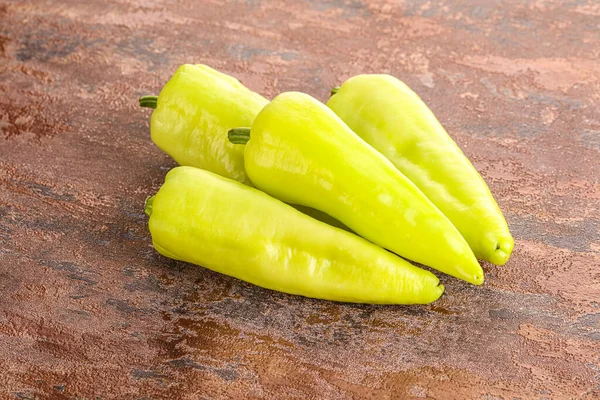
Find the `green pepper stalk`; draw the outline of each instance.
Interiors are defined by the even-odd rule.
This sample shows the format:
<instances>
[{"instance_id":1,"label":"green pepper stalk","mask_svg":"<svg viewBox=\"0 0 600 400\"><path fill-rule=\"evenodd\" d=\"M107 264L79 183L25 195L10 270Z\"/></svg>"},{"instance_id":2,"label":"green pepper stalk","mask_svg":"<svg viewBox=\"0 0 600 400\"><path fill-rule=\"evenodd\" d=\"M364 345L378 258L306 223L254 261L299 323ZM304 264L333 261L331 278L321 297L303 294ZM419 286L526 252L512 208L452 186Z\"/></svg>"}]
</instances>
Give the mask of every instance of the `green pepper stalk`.
<instances>
[{"instance_id":1,"label":"green pepper stalk","mask_svg":"<svg viewBox=\"0 0 600 400\"><path fill-rule=\"evenodd\" d=\"M423 304L436 301L445 290L436 276L355 235L313 219L258 190L207 171L190 167L177 167L167 174L165 182L156 195L147 200L146 213L150 216L148 224L154 246L159 253L171 258L204 266L211 270L235 277L262 287L287 293L322 299L346 302L391 304Z\"/></svg>"},{"instance_id":2,"label":"green pepper stalk","mask_svg":"<svg viewBox=\"0 0 600 400\"><path fill-rule=\"evenodd\" d=\"M139 104L142 108L143 107L155 109L157 106L158 100L158 96L148 95L139 98Z\"/></svg>"},{"instance_id":3,"label":"green pepper stalk","mask_svg":"<svg viewBox=\"0 0 600 400\"><path fill-rule=\"evenodd\" d=\"M250 134L251 128L247 127L240 127L236 128L228 130L228 139L231 143L236 144L241 144L245 145L250 139Z\"/></svg>"},{"instance_id":4,"label":"green pepper stalk","mask_svg":"<svg viewBox=\"0 0 600 400\"><path fill-rule=\"evenodd\" d=\"M515 245L505 219L488 187L477 171L419 96L400 80L388 75L360 75L350 79L334 92L327 104L352 130L386 157L424 193L454 224L466 240L477 257L497 265L505 265Z\"/></svg>"},{"instance_id":5,"label":"green pepper stalk","mask_svg":"<svg viewBox=\"0 0 600 400\"><path fill-rule=\"evenodd\" d=\"M249 138L247 129L231 129L228 134L235 143L242 143L247 140L244 153L245 170L256 187L285 202L315 208L332 216L366 239L409 259L475 284L483 283L483 271L465 240L454 226L409 179L396 169L394 165L359 137L327 107L309 95L293 92L281 94L263 108L252 124Z\"/></svg>"}]
</instances>

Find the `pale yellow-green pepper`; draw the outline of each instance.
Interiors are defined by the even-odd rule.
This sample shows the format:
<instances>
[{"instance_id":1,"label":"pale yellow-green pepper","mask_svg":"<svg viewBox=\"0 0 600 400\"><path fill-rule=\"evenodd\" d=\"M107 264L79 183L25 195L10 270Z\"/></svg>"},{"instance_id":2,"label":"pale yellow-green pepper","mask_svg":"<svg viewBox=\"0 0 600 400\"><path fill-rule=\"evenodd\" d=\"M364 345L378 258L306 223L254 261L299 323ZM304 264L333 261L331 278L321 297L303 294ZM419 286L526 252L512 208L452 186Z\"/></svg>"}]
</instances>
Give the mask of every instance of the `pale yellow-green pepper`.
<instances>
[{"instance_id":1,"label":"pale yellow-green pepper","mask_svg":"<svg viewBox=\"0 0 600 400\"><path fill-rule=\"evenodd\" d=\"M506 263L513 249L514 242L505 219L487 185L467 158L441 125L432 112L416 93L401 81L389 75L360 75L347 80L326 103L354 132L384 155L426 195L452 222L458 229L478 258L500 265Z\"/></svg>"},{"instance_id":2,"label":"pale yellow-green pepper","mask_svg":"<svg viewBox=\"0 0 600 400\"><path fill-rule=\"evenodd\" d=\"M254 188L200 169L189 167L177 167L167 174L165 182L156 195L147 201L146 212L150 217L149 226L154 247L165 256L203 266L209 269L273 290L315 298L347 302L394 304L420 304L433 302L443 294L444 287L434 275L353 234L316 220Z\"/></svg>"}]
</instances>

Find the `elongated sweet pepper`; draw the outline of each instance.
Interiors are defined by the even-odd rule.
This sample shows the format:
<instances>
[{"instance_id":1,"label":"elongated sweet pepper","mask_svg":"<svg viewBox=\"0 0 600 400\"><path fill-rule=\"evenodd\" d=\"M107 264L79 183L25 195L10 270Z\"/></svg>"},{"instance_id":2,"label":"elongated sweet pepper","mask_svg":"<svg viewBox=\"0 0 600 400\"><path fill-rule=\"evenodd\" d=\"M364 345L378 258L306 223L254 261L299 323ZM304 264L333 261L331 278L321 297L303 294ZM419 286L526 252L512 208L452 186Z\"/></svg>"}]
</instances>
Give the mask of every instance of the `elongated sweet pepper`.
<instances>
[{"instance_id":1,"label":"elongated sweet pepper","mask_svg":"<svg viewBox=\"0 0 600 400\"><path fill-rule=\"evenodd\" d=\"M201 64L196 65L187 64L180 66L161 91L159 96L143 96L140 100L140 105L155 108L152 114L150 126L152 139L157 146L172 157L178 164L201 168L250 185L243 166L243 150L229 143L224 133L236 126L251 124L258 112L267 104L268 100L244 86L235 78Z\"/></svg>"},{"instance_id":2,"label":"elongated sweet pepper","mask_svg":"<svg viewBox=\"0 0 600 400\"><path fill-rule=\"evenodd\" d=\"M315 208L334 217L365 238L404 257L475 284L483 283L483 272L467 243L453 225L408 178L395 168L393 164L353 132L333 111L317 100L303 93L290 92L279 95L259 113L250 129L234 129L229 132L230 141L245 145L244 160L246 172L256 187L283 201Z\"/></svg>"},{"instance_id":3,"label":"elongated sweet pepper","mask_svg":"<svg viewBox=\"0 0 600 400\"><path fill-rule=\"evenodd\" d=\"M368 303L405 304L429 303L439 298L445 289L434 274L417 267L373 244L355 235L313 219L258 190L204 170L190 167L177 167L167 174L165 182L156 195L147 201L146 207L153 244L157 251L168 257L200 265L215 271L238 278L262 287L292 294L337 301Z\"/></svg>"},{"instance_id":4,"label":"elongated sweet pepper","mask_svg":"<svg viewBox=\"0 0 600 400\"><path fill-rule=\"evenodd\" d=\"M514 243L505 219L487 185L470 162L423 101L404 83L390 75L360 75L347 80L329 100L327 104L351 129L385 156L425 194L455 225L466 240L477 257L499 265L506 263L513 249Z\"/></svg>"}]
</instances>

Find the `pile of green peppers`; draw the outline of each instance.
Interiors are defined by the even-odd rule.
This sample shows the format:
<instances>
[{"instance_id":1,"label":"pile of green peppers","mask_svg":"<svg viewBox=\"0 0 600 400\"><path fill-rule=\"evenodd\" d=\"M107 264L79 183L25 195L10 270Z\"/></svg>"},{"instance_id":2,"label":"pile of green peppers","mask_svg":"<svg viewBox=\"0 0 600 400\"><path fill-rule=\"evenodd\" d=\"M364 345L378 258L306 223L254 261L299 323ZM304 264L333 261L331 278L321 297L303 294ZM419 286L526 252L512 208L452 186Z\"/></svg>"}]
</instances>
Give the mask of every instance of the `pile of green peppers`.
<instances>
[{"instance_id":1,"label":"pile of green peppers","mask_svg":"<svg viewBox=\"0 0 600 400\"><path fill-rule=\"evenodd\" d=\"M326 105L301 92L282 93L270 101L245 87L236 79L204 65L182 65L157 96L142 96L139 105L154 108L150 124L152 141L181 165L169 171L160 190L145 202L154 249L166 257L199 265L268 289L315 298L347 302L391 304L424 304L438 300L445 288L433 273L410 263L407 259L476 285L483 284L484 274L478 259L502 266L509 260L514 244L505 219L483 179L418 95L398 79L388 75L358 75L334 89Z\"/></svg>"}]
</instances>

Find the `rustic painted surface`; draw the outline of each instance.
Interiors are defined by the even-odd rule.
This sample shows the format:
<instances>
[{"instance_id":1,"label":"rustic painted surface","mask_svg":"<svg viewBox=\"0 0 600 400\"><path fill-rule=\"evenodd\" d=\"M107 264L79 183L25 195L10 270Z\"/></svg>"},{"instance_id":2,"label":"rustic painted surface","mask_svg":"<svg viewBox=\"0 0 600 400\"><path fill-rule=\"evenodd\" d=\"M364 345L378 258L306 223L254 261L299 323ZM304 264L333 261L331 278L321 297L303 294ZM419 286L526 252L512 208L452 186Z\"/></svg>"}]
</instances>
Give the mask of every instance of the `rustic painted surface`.
<instances>
[{"instance_id":1,"label":"rustic painted surface","mask_svg":"<svg viewBox=\"0 0 600 400\"><path fill-rule=\"evenodd\" d=\"M250 0L231 1L153 0L149 1L1 0L0 13L0 397L10 399L214 398L381 399L429 398L434 399L591 399L600 397L600 5L595 0L533 1ZM359 72L389 72L401 78L422 95L484 176L505 212L517 242L512 260L504 267L486 266L486 285L478 288L442 276L448 292L436 305L416 307L356 306L317 301L270 292L200 268L166 259L151 249L142 202L157 189L173 162L153 146L149 138L149 111L137 108L137 96L157 92L179 64L199 61L235 75L251 88L271 97L284 90L303 90L325 101L330 87Z\"/></svg>"}]
</instances>

